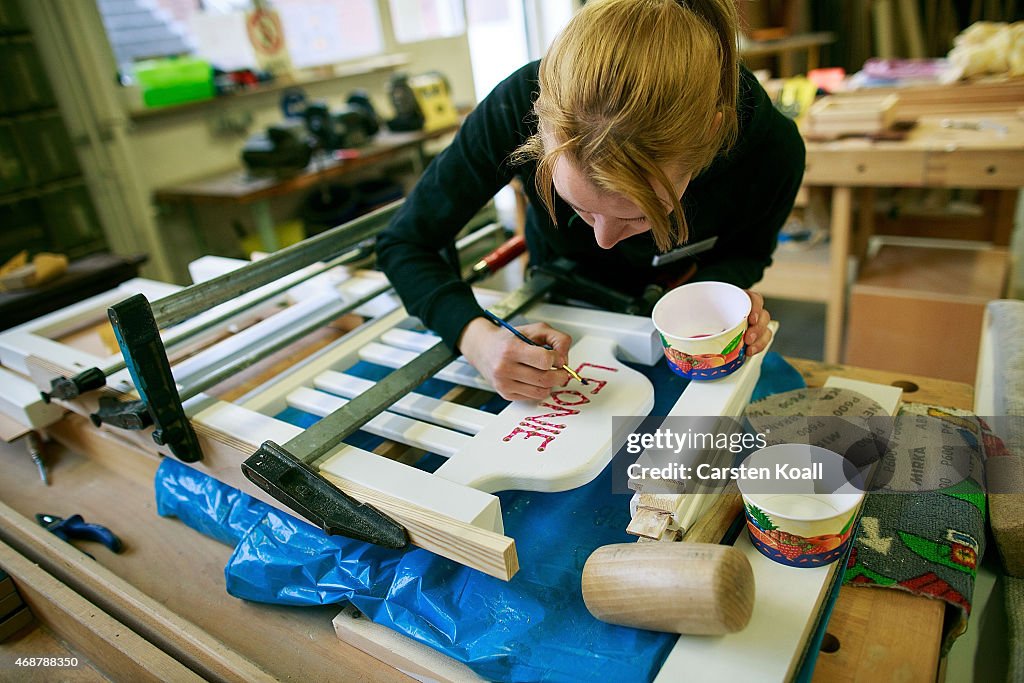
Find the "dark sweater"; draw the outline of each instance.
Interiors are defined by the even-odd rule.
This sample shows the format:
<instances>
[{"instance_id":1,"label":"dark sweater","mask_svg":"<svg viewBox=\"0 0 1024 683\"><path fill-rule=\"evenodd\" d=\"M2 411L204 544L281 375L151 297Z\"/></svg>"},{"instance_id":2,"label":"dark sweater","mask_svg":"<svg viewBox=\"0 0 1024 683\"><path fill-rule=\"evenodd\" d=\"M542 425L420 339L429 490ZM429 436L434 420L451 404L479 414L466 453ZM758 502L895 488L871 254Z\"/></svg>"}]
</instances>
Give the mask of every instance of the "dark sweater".
<instances>
[{"instance_id":1,"label":"dark sweater","mask_svg":"<svg viewBox=\"0 0 1024 683\"><path fill-rule=\"evenodd\" d=\"M579 265L579 274L628 293L639 294L646 285L664 280L665 271L682 274L696 262L695 280L721 280L747 289L760 280L775 247L778 234L792 208L804 169L804 146L795 125L775 110L766 94L750 72L742 68L738 106L739 138L732 150L691 181L682 199L690 232L688 245L718 235L713 250L655 269L651 259L658 251L649 232L627 238L608 251L597 246L592 229L556 194L557 227L552 224L534 186L535 164L513 167L508 156L537 129L531 106L538 90L538 61L524 66L497 86L469 115L451 145L432 161L388 228L377 239L378 262L410 311L454 349L464 327L482 312L468 287L438 253L479 209L517 174L530 201L526 230L531 263L544 263L564 256Z\"/></svg>"}]
</instances>

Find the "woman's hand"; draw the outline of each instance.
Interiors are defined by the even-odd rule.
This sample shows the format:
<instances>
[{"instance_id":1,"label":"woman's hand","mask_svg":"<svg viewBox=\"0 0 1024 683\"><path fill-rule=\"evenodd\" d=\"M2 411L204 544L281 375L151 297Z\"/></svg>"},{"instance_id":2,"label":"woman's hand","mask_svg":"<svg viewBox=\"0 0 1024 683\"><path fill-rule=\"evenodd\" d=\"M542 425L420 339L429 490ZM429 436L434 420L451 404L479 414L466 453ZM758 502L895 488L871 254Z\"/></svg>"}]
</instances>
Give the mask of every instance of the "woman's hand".
<instances>
[{"instance_id":1,"label":"woman's hand","mask_svg":"<svg viewBox=\"0 0 1024 683\"><path fill-rule=\"evenodd\" d=\"M771 317L768 311L764 309L764 301L762 295L750 290L746 291L751 300L751 309L748 319L748 328L744 336L744 341L747 345L746 355L751 356L764 350L772 338L772 332L768 327Z\"/></svg>"},{"instance_id":2,"label":"woman's hand","mask_svg":"<svg viewBox=\"0 0 1024 683\"><path fill-rule=\"evenodd\" d=\"M502 397L508 400L541 400L548 396L551 388L565 385L569 378L568 373L558 368L567 362L567 354L572 342L571 337L542 323L534 323L517 327L520 332L540 345L550 345L553 350L527 344L484 318L478 316L467 325L459 339L458 346L464 356L491 384Z\"/></svg>"}]
</instances>

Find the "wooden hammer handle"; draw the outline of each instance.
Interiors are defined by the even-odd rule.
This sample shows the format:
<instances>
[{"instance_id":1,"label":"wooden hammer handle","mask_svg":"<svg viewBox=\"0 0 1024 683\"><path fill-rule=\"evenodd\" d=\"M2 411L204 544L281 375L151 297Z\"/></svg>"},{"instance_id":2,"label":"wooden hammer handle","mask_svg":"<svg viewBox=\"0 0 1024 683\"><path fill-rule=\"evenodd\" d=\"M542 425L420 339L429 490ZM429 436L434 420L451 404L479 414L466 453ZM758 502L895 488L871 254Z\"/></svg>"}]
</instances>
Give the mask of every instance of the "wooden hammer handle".
<instances>
[{"instance_id":1,"label":"wooden hammer handle","mask_svg":"<svg viewBox=\"0 0 1024 683\"><path fill-rule=\"evenodd\" d=\"M646 629L684 634L720 635L741 630L749 623L754 601L754 577L749 562L741 552L730 546L683 542L618 543L598 548L587 560L582 577L582 592L587 609L597 618L606 622Z\"/></svg>"}]
</instances>

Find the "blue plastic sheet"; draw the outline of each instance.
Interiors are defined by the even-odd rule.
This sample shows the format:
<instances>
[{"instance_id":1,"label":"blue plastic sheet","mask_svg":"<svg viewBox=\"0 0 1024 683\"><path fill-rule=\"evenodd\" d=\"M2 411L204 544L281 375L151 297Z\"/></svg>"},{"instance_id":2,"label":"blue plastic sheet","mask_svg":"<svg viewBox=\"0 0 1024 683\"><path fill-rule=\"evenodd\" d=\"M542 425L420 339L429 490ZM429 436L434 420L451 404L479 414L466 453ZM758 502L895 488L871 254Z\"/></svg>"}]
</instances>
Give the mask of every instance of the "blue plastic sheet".
<instances>
[{"instance_id":1,"label":"blue plastic sheet","mask_svg":"<svg viewBox=\"0 0 1024 683\"><path fill-rule=\"evenodd\" d=\"M674 636L606 624L593 618L583 604L580 586L581 568L596 547L634 540L623 532L629 521L628 496L612 494L610 469L586 486L564 493L506 492L500 494L506 533L516 538L521 571L508 583L417 548L402 551L386 549L327 534L168 458L156 474L159 514L177 516L194 528L235 547L225 571L228 592L236 597L275 604L316 605L348 601L374 621L407 635L469 665L479 676L495 681L651 680L674 643ZM755 397L803 386L801 376L776 354L768 354ZM651 378L657 391L653 414L665 414L687 383L659 364L653 368L635 367ZM286 411L277 417L305 426L316 419L296 411ZM374 380L388 371L362 363L351 370ZM360 432L347 441L364 448L373 448L379 440ZM450 387L434 380L417 390L437 397ZM428 455L417 465L431 471L443 460ZM504 404L499 398L484 408L498 411Z\"/></svg>"}]
</instances>

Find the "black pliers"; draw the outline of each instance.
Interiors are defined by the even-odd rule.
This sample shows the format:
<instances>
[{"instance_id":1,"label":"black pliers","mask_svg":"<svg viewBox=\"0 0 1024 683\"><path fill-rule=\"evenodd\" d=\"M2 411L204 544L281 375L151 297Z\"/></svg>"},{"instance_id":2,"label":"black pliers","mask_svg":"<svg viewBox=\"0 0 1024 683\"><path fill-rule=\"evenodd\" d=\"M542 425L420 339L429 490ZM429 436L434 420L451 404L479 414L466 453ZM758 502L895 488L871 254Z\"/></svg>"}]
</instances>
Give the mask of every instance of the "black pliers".
<instances>
[{"instance_id":1,"label":"black pliers","mask_svg":"<svg viewBox=\"0 0 1024 683\"><path fill-rule=\"evenodd\" d=\"M38 523L66 542L76 539L86 540L99 542L115 553L120 553L123 549L123 543L111 530L104 526L85 522L81 515L75 514L65 519L57 516L45 514L35 514Z\"/></svg>"}]
</instances>

